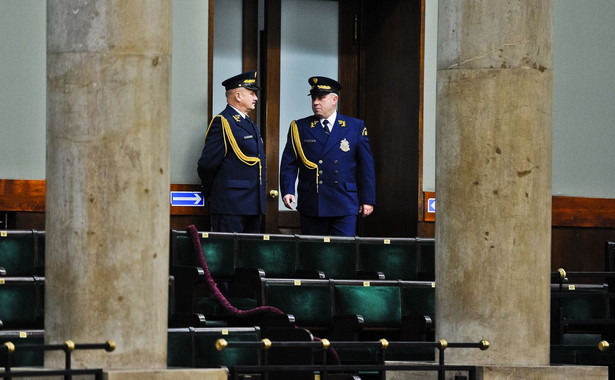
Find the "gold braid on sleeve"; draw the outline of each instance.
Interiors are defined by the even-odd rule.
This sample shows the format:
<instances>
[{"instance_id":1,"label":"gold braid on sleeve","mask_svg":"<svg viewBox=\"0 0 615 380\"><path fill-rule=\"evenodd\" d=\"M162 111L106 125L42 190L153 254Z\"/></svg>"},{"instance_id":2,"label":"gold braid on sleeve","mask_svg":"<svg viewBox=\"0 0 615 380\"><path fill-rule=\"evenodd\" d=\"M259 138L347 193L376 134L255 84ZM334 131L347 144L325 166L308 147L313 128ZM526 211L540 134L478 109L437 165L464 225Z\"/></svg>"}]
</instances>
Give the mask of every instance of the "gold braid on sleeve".
<instances>
[{"instance_id":1,"label":"gold braid on sleeve","mask_svg":"<svg viewBox=\"0 0 615 380\"><path fill-rule=\"evenodd\" d=\"M318 165L308 160L303 151L297 126L294 120L291 123L292 145L296 156L306 168L315 170L316 176L316 190L318 194L319 174Z\"/></svg>"},{"instance_id":2,"label":"gold braid on sleeve","mask_svg":"<svg viewBox=\"0 0 615 380\"><path fill-rule=\"evenodd\" d=\"M256 157L251 157L244 154L239 147L235 139L231 129L230 125L226 119L222 115L218 115L215 117L220 117L222 125L222 130L223 138L225 146L225 157L227 152L227 140L228 143L239 160L249 166L259 165L259 184L262 184L262 166L260 158Z\"/></svg>"}]
</instances>

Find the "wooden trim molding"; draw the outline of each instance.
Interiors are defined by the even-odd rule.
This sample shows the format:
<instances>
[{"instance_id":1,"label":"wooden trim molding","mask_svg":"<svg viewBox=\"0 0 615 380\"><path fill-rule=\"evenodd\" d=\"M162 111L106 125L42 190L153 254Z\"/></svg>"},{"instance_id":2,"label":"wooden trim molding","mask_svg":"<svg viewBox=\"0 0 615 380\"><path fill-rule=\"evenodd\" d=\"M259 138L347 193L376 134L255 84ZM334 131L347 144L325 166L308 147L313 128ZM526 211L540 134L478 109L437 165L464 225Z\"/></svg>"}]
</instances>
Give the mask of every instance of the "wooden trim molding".
<instances>
[{"instance_id":1,"label":"wooden trim molding","mask_svg":"<svg viewBox=\"0 0 615 380\"><path fill-rule=\"evenodd\" d=\"M44 212L45 208L45 192L46 180L12 180L0 179L0 211Z\"/></svg>"},{"instance_id":2,"label":"wooden trim molding","mask_svg":"<svg viewBox=\"0 0 615 380\"><path fill-rule=\"evenodd\" d=\"M596 198L553 196L552 201L552 226L557 227L611 228L615 228L615 198ZM0 179L0 212L45 212L45 180L22 180ZM187 207L171 206L171 215L201 216L208 214L203 207ZM435 192L423 192L424 209L423 216L425 222L435 222L435 213L427 212L429 204L429 199L436 198ZM170 191L200 191L200 186L191 184L171 184ZM283 219L290 222L293 218L285 215Z\"/></svg>"},{"instance_id":3,"label":"wooden trim molding","mask_svg":"<svg viewBox=\"0 0 615 380\"><path fill-rule=\"evenodd\" d=\"M552 199L552 226L570 227L615 228L615 199L609 198L596 198L574 197L554 196Z\"/></svg>"},{"instance_id":4,"label":"wooden trim molding","mask_svg":"<svg viewBox=\"0 0 615 380\"><path fill-rule=\"evenodd\" d=\"M45 192L46 180L18 180L0 179L0 212L45 212ZM206 213L203 207L185 207L171 206L171 215L204 215ZM171 184L170 191L200 191L200 185L180 184Z\"/></svg>"},{"instance_id":5,"label":"wooden trim molding","mask_svg":"<svg viewBox=\"0 0 615 380\"><path fill-rule=\"evenodd\" d=\"M557 227L576 227L599 228L615 228L615 199L611 198L590 198L582 197L552 196L552 226ZM424 221L429 222L435 222L435 213L428 212L428 199L436 199L436 192L423 192L423 198L424 204L423 213Z\"/></svg>"}]
</instances>

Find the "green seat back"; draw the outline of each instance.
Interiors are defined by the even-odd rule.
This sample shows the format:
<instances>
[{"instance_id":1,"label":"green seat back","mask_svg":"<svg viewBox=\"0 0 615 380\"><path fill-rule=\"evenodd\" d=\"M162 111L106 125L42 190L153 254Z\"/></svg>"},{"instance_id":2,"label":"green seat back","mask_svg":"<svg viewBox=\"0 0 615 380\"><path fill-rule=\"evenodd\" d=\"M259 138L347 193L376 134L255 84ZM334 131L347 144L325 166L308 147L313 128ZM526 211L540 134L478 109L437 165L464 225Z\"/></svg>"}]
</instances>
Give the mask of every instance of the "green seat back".
<instances>
[{"instance_id":1,"label":"green seat back","mask_svg":"<svg viewBox=\"0 0 615 380\"><path fill-rule=\"evenodd\" d=\"M608 301L606 294L590 293L577 293L576 296L571 297L567 297L561 300L560 305L563 309L563 316L568 319L574 320L581 319L608 319Z\"/></svg>"},{"instance_id":2,"label":"green seat back","mask_svg":"<svg viewBox=\"0 0 615 380\"><path fill-rule=\"evenodd\" d=\"M43 315L42 290L42 285L37 283L31 278L24 278L9 277L0 279L0 318L5 328L37 328L40 317Z\"/></svg>"},{"instance_id":3,"label":"green seat back","mask_svg":"<svg viewBox=\"0 0 615 380\"><path fill-rule=\"evenodd\" d=\"M44 330L30 330L26 331L20 331L0 332L0 346L7 342L12 342L17 347L21 345L40 345L44 344ZM44 351L40 350L16 350L11 357L11 367L42 367L44 364ZM0 355L0 366L4 367L6 364L6 359L5 355Z\"/></svg>"},{"instance_id":4,"label":"green seat back","mask_svg":"<svg viewBox=\"0 0 615 380\"><path fill-rule=\"evenodd\" d=\"M419 278L424 280L433 281L435 280L435 243L433 239L423 239L419 240L417 239L419 263L418 264Z\"/></svg>"},{"instance_id":5,"label":"green seat back","mask_svg":"<svg viewBox=\"0 0 615 380\"><path fill-rule=\"evenodd\" d=\"M403 307L403 315L408 316L430 316L434 322L435 320L435 286L429 283L422 285L418 284L405 286L402 287Z\"/></svg>"},{"instance_id":6,"label":"green seat back","mask_svg":"<svg viewBox=\"0 0 615 380\"><path fill-rule=\"evenodd\" d=\"M353 279L357 277L357 260L356 243L354 238L334 237L300 237L299 246L298 269L303 270L320 271L324 272L326 278L333 279Z\"/></svg>"},{"instance_id":7,"label":"green seat back","mask_svg":"<svg viewBox=\"0 0 615 380\"><path fill-rule=\"evenodd\" d=\"M168 329L167 350L167 367L183 367L194 368L194 360L193 337L190 328L178 328L172 329Z\"/></svg>"},{"instance_id":8,"label":"green seat back","mask_svg":"<svg viewBox=\"0 0 615 380\"><path fill-rule=\"evenodd\" d=\"M0 266L6 270L7 276L31 276L36 274L37 259L36 252L36 235L29 231L0 231Z\"/></svg>"},{"instance_id":9,"label":"green seat back","mask_svg":"<svg viewBox=\"0 0 615 380\"><path fill-rule=\"evenodd\" d=\"M237 365L258 365L260 360L260 350L256 348L248 348L228 347L221 351L216 350L216 341L221 338L230 342L237 341L260 341L260 330L254 327L204 328L180 328L168 330L167 357L167 367L207 368L218 368L222 366L230 368Z\"/></svg>"},{"instance_id":10,"label":"green seat back","mask_svg":"<svg viewBox=\"0 0 615 380\"><path fill-rule=\"evenodd\" d=\"M358 269L365 271L378 271L384 274L386 279L418 280L417 254L417 248L415 239L382 239L360 238L358 248Z\"/></svg>"},{"instance_id":11,"label":"green seat back","mask_svg":"<svg viewBox=\"0 0 615 380\"><path fill-rule=\"evenodd\" d=\"M258 268L264 270L267 277L287 278L295 276L296 248L296 242L293 236L286 235L239 234L237 244L237 257L236 268Z\"/></svg>"},{"instance_id":12,"label":"green seat back","mask_svg":"<svg viewBox=\"0 0 615 380\"><path fill-rule=\"evenodd\" d=\"M401 324L401 299L400 288L397 286L369 286L347 285L335 285L334 289L335 293L335 314L340 315L357 314L364 317L364 327L399 327Z\"/></svg>"},{"instance_id":13,"label":"green seat back","mask_svg":"<svg viewBox=\"0 0 615 380\"><path fill-rule=\"evenodd\" d=\"M327 326L331 323L333 312L332 289L328 281L288 280L289 281L271 282L264 281L264 293L263 304L276 307L285 313L294 315L297 326Z\"/></svg>"},{"instance_id":14,"label":"green seat back","mask_svg":"<svg viewBox=\"0 0 615 380\"><path fill-rule=\"evenodd\" d=\"M201 248L210 273L214 279L229 279L233 277L235 265L234 261L235 249L235 238L234 234L224 233L200 232L200 238ZM179 231L172 231L171 240L171 265L186 266L201 266L200 261L194 250L191 238L187 232Z\"/></svg>"},{"instance_id":15,"label":"green seat back","mask_svg":"<svg viewBox=\"0 0 615 380\"><path fill-rule=\"evenodd\" d=\"M257 365L260 361L260 350L253 347L228 347L221 351L218 351L215 346L216 341L221 338L230 341L251 341L255 342L260 340L260 330L252 328L241 329L237 328L231 329L214 329L200 328L195 330L194 342L195 367L202 368L216 368L223 366L230 368L239 365Z\"/></svg>"}]
</instances>

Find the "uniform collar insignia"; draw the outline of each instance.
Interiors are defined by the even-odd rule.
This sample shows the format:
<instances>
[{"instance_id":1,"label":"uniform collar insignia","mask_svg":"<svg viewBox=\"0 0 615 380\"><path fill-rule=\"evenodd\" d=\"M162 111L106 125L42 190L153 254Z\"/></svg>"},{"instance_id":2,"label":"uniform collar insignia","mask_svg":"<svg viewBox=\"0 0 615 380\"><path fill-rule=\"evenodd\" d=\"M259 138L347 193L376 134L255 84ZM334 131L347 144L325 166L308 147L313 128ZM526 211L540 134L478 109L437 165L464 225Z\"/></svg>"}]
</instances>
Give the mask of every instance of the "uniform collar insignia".
<instances>
[{"instance_id":1,"label":"uniform collar insignia","mask_svg":"<svg viewBox=\"0 0 615 380\"><path fill-rule=\"evenodd\" d=\"M241 117L238 113L237 115L233 115L233 119L237 122L240 122L241 118Z\"/></svg>"},{"instance_id":2,"label":"uniform collar insignia","mask_svg":"<svg viewBox=\"0 0 615 380\"><path fill-rule=\"evenodd\" d=\"M319 121L317 120L315 120L310 123L310 128L314 128L316 124L318 124Z\"/></svg>"},{"instance_id":3,"label":"uniform collar insignia","mask_svg":"<svg viewBox=\"0 0 615 380\"><path fill-rule=\"evenodd\" d=\"M339 125L342 127L346 127L346 123L345 120L338 120Z\"/></svg>"}]
</instances>

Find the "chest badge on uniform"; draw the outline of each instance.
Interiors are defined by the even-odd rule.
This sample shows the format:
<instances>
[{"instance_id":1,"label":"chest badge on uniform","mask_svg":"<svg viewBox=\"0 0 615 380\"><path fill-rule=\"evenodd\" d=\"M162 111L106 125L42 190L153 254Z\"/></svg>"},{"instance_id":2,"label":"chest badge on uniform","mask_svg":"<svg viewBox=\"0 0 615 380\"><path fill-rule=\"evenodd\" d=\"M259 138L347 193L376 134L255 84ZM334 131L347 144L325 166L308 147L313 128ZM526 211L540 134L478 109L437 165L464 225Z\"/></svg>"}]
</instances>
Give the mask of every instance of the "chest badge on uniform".
<instances>
[{"instance_id":1,"label":"chest badge on uniform","mask_svg":"<svg viewBox=\"0 0 615 380\"><path fill-rule=\"evenodd\" d=\"M350 149L349 141L344 138L340 143L340 149L344 152L348 152Z\"/></svg>"}]
</instances>

